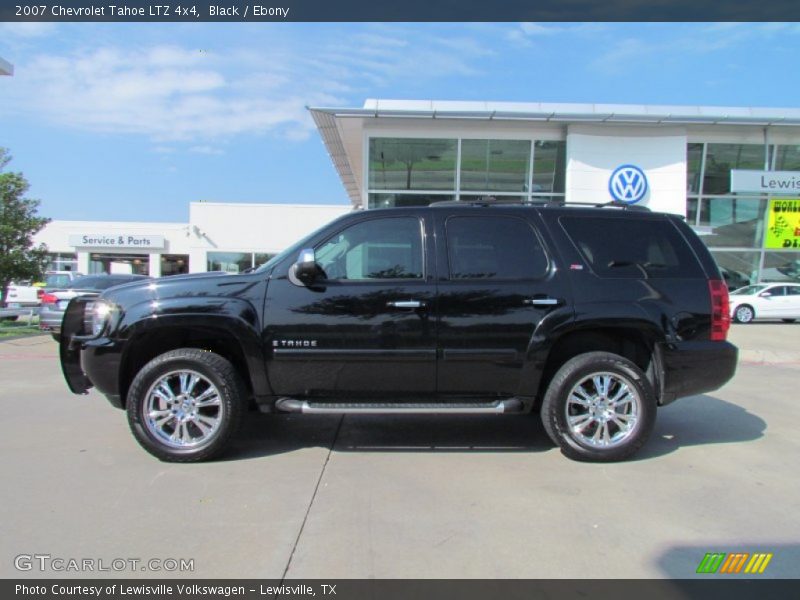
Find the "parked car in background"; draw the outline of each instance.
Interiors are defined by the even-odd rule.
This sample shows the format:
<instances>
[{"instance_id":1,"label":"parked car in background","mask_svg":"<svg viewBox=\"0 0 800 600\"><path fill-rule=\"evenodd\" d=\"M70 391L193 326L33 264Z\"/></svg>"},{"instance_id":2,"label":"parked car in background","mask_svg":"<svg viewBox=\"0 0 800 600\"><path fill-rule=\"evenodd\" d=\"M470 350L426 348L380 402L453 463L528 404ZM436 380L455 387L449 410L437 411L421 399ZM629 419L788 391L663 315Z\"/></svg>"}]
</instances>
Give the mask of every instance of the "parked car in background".
<instances>
[{"instance_id":1,"label":"parked car in background","mask_svg":"<svg viewBox=\"0 0 800 600\"><path fill-rule=\"evenodd\" d=\"M47 289L59 289L66 288L71 282L80 277L85 277L82 273L71 271L46 271L44 282L39 282L33 285Z\"/></svg>"},{"instance_id":2,"label":"parked car in background","mask_svg":"<svg viewBox=\"0 0 800 600\"><path fill-rule=\"evenodd\" d=\"M776 284L760 284L747 286L734 291L730 295L730 304L731 316L737 323L749 323L756 319L780 319L786 322L791 323L800 318L800 284L790 284L778 283Z\"/></svg>"},{"instance_id":3,"label":"parked car in background","mask_svg":"<svg viewBox=\"0 0 800 600\"><path fill-rule=\"evenodd\" d=\"M60 341L61 324L65 310L71 299L77 296L98 295L103 291L114 286L132 282L145 280L149 278L141 275L121 274L99 274L79 277L69 282L61 289L46 289L41 298L40 319L39 324L40 330L49 330L56 341Z\"/></svg>"},{"instance_id":4,"label":"parked car in background","mask_svg":"<svg viewBox=\"0 0 800 600\"><path fill-rule=\"evenodd\" d=\"M41 289L30 284L30 282L12 282L8 289L8 295L6 299L6 306L9 308L19 308L38 307L40 303Z\"/></svg>"}]
</instances>

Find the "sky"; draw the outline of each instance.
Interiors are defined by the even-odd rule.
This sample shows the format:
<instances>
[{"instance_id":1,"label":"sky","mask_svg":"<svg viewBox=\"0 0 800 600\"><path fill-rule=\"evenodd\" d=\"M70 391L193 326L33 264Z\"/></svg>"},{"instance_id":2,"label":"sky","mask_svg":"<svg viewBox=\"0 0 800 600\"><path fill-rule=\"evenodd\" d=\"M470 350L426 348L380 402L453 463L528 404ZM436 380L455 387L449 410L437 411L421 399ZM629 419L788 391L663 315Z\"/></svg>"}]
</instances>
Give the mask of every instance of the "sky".
<instances>
[{"instance_id":1,"label":"sky","mask_svg":"<svg viewBox=\"0 0 800 600\"><path fill-rule=\"evenodd\" d=\"M0 77L0 143L15 157L6 169L23 172L32 186L27 196L41 200L40 213L53 219L187 222L190 201L343 204L349 201L305 106L360 107L367 98L797 107L800 89L796 68L800 39L800 23L563 23L369 23L365 24L241 23L0 23L0 56L15 66L14 77Z\"/></svg>"}]
</instances>

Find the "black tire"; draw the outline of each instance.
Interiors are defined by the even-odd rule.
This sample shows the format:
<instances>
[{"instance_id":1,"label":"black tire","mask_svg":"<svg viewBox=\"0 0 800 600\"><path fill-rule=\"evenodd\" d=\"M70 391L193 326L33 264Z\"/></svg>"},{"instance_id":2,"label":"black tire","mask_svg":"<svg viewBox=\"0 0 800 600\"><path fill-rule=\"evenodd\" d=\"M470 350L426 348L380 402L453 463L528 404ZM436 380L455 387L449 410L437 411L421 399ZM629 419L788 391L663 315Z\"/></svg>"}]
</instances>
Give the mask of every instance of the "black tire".
<instances>
[{"instance_id":1,"label":"black tire","mask_svg":"<svg viewBox=\"0 0 800 600\"><path fill-rule=\"evenodd\" d=\"M190 348L172 350L155 358L141 369L133 380L127 395L126 407L130 428L135 438L145 450L163 461L172 462L197 462L211 459L223 452L240 427L247 399L246 389L232 364L221 356L211 352ZM169 383L182 371L200 375L200 381L194 385L209 384L205 391L214 387L220 402L203 410L217 411L212 417L216 426L206 439L185 447L177 447L166 440L164 426L147 422L146 415L151 390L155 384L166 379L171 392L175 392L174 384ZM203 433L199 425L185 425L183 432L193 431ZM164 417L168 427L177 422L176 417ZM189 409L181 408L182 414L187 414ZM199 413L201 409L195 408L194 412Z\"/></svg>"},{"instance_id":2,"label":"black tire","mask_svg":"<svg viewBox=\"0 0 800 600\"><path fill-rule=\"evenodd\" d=\"M744 324L751 323L755 318L755 312L752 306L744 304L736 308L734 312L734 318L735 322Z\"/></svg>"},{"instance_id":3,"label":"black tire","mask_svg":"<svg viewBox=\"0 0 800 600\"><path fill-rule=\"evenodd\" d=\"M550 438L558 445L565 456L575 460L598 462L606 462L623 460L633 455L645 444L654 427L657 402L650 383L641 369L628 359L609 352L589 352L575 357L564 363L551 380L544 398L541 411L542 422ZM618 419L605 427L605 433L611 432L608 447L601 447L588 441L587 436L575 431L569 426L567 412L577 408L575 402L568 402L572 390L595 374L611 374L612 385L608 387L605 398L622 390L622 383L626 385L631 394L630 411L635 404L637 413L629 431L625 432L617 423L623 422ZM580 431L604 433L600 425L593 426L595 422L589 415L589 411L601 409L587 405L586 412L587 425ZM616 417L631 418L623 412L612 412ZM573 418L582 418L582 414L572 414Z\"/></svg>"},{"instance_id":4,"label":"black tire","mask_svg":"<svg viewBox=\"0 0 800 600\"><path fill-rule=\"evenodd\" d=\"M786 319L782 319L782 322L787 323L795 323L796 321L796 319L790 318Z\"/></svg>"}]
</instances>

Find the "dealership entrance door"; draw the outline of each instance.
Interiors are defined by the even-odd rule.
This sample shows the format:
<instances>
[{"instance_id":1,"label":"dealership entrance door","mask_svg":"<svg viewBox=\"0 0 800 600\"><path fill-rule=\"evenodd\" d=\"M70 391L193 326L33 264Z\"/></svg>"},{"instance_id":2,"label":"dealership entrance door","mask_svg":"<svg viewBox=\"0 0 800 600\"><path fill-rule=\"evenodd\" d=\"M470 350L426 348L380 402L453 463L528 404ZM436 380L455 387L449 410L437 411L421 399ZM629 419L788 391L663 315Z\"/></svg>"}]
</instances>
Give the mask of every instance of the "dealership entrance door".
<instances>
[{"instance_id":1,"label":"dealership entrance door","mask_svg":"<svg viewBox=\"0 0 800 600\"><path fill-rule=\"evenodd\" d=\"M90 253L89 274L98 274L102 273L113 274L126 274L149 275L149 270L150 256L146 254L101 253Z\"/></svg>"}]
</instances>

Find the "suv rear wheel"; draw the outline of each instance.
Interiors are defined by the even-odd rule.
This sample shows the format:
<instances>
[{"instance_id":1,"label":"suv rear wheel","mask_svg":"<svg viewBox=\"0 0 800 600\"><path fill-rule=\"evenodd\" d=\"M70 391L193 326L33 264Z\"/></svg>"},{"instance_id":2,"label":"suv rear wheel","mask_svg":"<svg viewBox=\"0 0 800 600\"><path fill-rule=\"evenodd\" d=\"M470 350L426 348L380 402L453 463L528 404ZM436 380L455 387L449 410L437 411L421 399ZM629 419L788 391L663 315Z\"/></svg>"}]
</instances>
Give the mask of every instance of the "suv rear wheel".
<instances>
[{"instance_id":1,"label":"suv rear wheel","mask_svg":"<svg viewBox=\"0 0 800 600\"><path fill-rule=\"evenodd\" d=\"M631 361L621 356L605 352L591 352L576 356L568 361L557 371L548 388L543 401L541 416L545 429L553 441L560 446L562 453L572 459L598 462L615 461L627 458L640 449L647 440L654 426L656 407L656 400L651 386L642 370Z\"/></svg>"},{"instance_id":2,"label":"suv rear wheel","mask_svg":"<svg viewBox=\"0 0 800 600\"><path fill-rule=\"evenodd\" d=\"M242 417L246 395L241 379L230 362L217 354L197 349L185 348L164 353L147 363L134 378L127 397L127 413L130 427L137 441L150 453L162 460L173 462L194 462L209 459L221 453L237 430Z\"/></svg>"}]
</instances>

